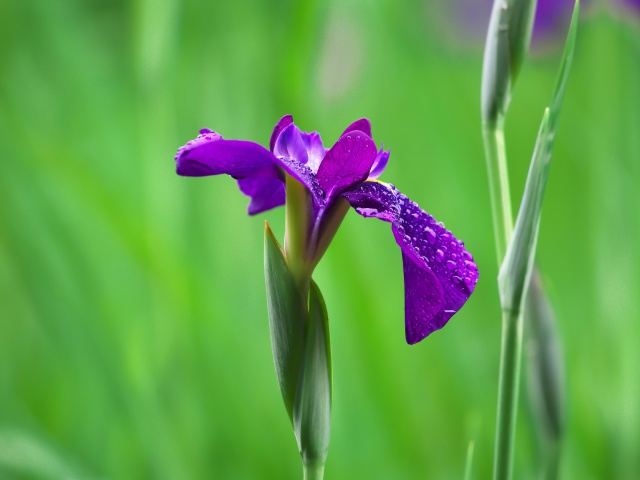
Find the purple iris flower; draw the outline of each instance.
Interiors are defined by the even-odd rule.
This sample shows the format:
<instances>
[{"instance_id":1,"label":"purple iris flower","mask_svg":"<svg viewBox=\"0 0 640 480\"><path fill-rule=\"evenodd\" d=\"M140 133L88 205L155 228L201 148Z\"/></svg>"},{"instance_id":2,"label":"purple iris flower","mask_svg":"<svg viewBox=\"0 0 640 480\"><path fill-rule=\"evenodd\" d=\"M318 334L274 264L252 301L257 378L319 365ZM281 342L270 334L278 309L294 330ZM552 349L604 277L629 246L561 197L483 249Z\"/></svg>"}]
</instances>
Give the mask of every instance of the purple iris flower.
<instances>
[{"instance_id":1,"label":"purple iris flower","mask_svg":"<svg viewBox=\"0 0 640 480\"><path fill-rule=\"evenodd\" d=\"M318 132L304 133L293 122L292 115L286 115L278 121L271 136L269 150L256 143L238 140L227 140L211 130L201 130L200 135L179 149L176 155L177 173L184 176L199 176L228 174L237 180L240 190L251 198L247 212L252 215L285 204L287 183L293 179L303 185L308 193L306 209L307 214L305 263L309 266L309 276L322 255L349 205L364 217L374 217L391 223L393 234L402 252L405 286L405 329L407 342L413 345L440 328L461 308L473 291L478 278L478 271L471 255L446 228L390 184L377 180L386 167L390 151L378 150L371 136L371 125L367 119L360 119L349 126L330 149L325 148Z\"/></svg>"}]
</instances>

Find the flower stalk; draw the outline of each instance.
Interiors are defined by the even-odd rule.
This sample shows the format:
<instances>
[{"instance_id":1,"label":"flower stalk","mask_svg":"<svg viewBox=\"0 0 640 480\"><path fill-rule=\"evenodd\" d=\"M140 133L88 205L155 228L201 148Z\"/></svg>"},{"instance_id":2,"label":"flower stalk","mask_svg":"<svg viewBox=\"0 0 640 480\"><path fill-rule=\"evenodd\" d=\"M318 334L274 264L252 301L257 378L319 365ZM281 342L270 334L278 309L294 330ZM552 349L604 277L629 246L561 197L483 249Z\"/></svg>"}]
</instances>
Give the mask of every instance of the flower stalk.
<instances>
[{"instance_id":1,"label":"flower stalk","mask_svg":"<svg viewBox=\"0 0 640 480\"><path fill-rule=\"evenodd\" d=\"M482 110L483 134L489 181L497 258L501 266L498 282L502 312L502 333L494 462L494 480L507 480L512 477L512 471L523 339L523 307L524 293L528 290L534 259L543 196L546 184L557 123L575 41L578 8L577 4L550 109L546 110L540 128L515 229L513 225L508 180L504 122L516 77L528 49L536 2L529 0L496 0L493 7L484 56L482 92Z\"/></svg>"}]
</instances>

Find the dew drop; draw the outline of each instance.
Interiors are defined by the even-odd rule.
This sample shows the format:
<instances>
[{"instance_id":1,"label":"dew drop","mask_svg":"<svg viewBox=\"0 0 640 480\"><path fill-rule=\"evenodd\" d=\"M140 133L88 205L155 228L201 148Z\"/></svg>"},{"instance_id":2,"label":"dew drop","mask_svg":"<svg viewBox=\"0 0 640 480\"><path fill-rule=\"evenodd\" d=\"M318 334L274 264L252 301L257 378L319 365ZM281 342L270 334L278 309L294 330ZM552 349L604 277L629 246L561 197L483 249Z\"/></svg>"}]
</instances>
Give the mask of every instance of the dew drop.
<instances>
[{"instance_id":1,"label":"dew drop","mask_svg":"<svg viewBox=\"0 0 640 480\"><path fill-rule=\"evenodd\" d=\"M442 262L444 258L444 253L442 250L438 249L437 251L436 249L435 257L438 262Z\"/></svg>"},{"instance_id":2,"label":"dew drop","mask_svg":"<svg viewBox=\"0 0 640 480\"><path fill-rule=\"evenodd\" d=\"M450 260L449 259L446 263L447 268L451 270L455 269L456 267L456 263Z\"/></svg>"},{"instance_id":3,"label":"dew drop","mask_svg":"<svg viewBox=\"0 0 640 480\"><path fill-rule=\"evenodd\" d=\"M453 281L457 284L461 283L462 280L461 277L457 276L453 276Z\"/></svg>"},{"instance_id":4,"label":"dew drop","mask_svg":"<svg viewBox=\"0 0 640 480\"><path fill-rule=\"evenodd\" d=\"M436 240L436 234L434 230L428 227L427 226L424 230L425 235L430 244L435 244Z\"/></svg>"},{"instance_id":5,"label":"dew drop","mask_svg":"<svg viewBox=\"0 0 640 480\"><path fill-rule=\"evenodd\" d=\"M467 260L466 262L465 260L465 266L469 269L475 271L477 270L477 265L472 261Z\"/></svg>"},{"instance_id":6,"label":"dew drop","mask_svg":"<svg viewBox=\"0 0 640 480\"><path fill-rule=\"evenodd\" d=\"M468 284L472 283L472 279L469 277L465 277L464 280L465 283Z\"/></svg>"}]
</instances>

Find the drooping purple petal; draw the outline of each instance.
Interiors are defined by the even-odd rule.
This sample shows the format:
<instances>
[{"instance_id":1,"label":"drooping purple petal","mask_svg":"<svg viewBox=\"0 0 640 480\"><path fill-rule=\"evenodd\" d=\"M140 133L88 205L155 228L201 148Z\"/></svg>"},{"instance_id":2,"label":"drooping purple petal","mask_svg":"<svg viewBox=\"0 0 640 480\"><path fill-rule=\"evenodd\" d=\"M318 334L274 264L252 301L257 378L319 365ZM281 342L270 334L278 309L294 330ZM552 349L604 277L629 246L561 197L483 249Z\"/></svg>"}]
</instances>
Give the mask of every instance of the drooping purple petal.
<instances>
[{"instance_id":1,"label":"drooping purple petal","mask_svg":"<svg viewBox=\"0 0 640 480\"><path fill-rule=\"evenodd\" d=\"M384 147L383 145L378 153L373 165L371 171L369 175L369 179L376 179L382 174L386 167L389 159L390 154L390 150L384 151Z\"/></svg>"},{"instance_id":2,"label":"drooping purple petal","mask_svg":"<svg viewBox=\"0 0 640 480\"><path fill-rule=\"evenodd\" d=\"M282 130L288 126L293 123L293 119L292 115L288 114L280 119L276 124L270 138L270 151L273 153L277 139Z\"/></svg>"},{"instance_id":3,"label":"drooping purple petal","mask_svg":"<svg viewBox=\"0 0 640 480\"><path fill-rule=\"evenodd\" d=\"M359 214L368 217L375 217L392 223L392 232L403 253L403 264L405 275L405 299L409 299L410 303L405 305L405 321L407 342L411 344L418 342L434 331L444 326L452 315L462 307L473 291L478 278L477 268L470 253L464 249L464 245L430 215L391 185L378 182L363 182L342 193ZM430 273L418 274L415 269ZM443 301L438 305L439 297Z\"/></svg>"},{"instance_id":4,"label":"drooping purple petal","mask_svg":"<svg viewBox=\"0 0 640 480\"><path fill-rule=\"evenodd\" d=\"M202 176L224 174L230 175L237 179L240 190L252 198L247 211L253 215L281 205L285 203L284 186L284 176L275 156L263 147L252 142L233 140L225 140L218 134L207 129L203 129L198 137L179 149L176 155L177 173L184 176Z\"/></svg>"},{"instance_id":5,"label":"drooping purple petal","mask_svg":"<svg viewBox=\"0 0 640 480\"><path fill-rule=\"evenodd\" d=\"M237 180L238 186L243 193L251 198L248 208L248 215L255 215L271 209L285 204L285 184L280 178L266 177L255 176L257 177L249 177Z\"/></svg>"},{"instance_id":6,"label":"drooping purple petal","mask_svg":"<svg viewBox=\"0 0 640 480\"><path fill-rule=\"evenodd\" d=\"M365 180L368 176L377 154L375 144L369 136L360 131L352 131L341 137L327 153L321 163L316 176L321 187L325 194L325 199L328 204L345 190L352 186Z\"/></svg>"},{"instance_id":7,"label":"drooping purple petal","mask_svg":"<svg viewBox=\"0 0 640 480\"><path fill-rule=\"evenodd\" d=\"M371 126L370 121L366 118L362 118L355 121L345 129L341 136L343 136L350 132L355 131L360 131L364 133L371 138L372 137L371 130Z\"/></svg>"},{"instance_id":8,"label":"drooping purple petal","mask_svg":"<svg viewBox=\"0 0 640 480\"><path fill-rule=\"evenodd\" d=\"M218 134L205 129L205 132L179 149L175 157L177 174L184 176L201 176L227 174L237 178L241 178L250 176L257 171L261 171L270 166L276 167L277 163L273 154L259 144L247 141L235 140L225 140Z\"/></svg>"},{"instance_id":9,"label":"drooping purple petal","mask_svg":"<svg viewBox=\"0 0 640 480\"><path fill-rule=\"evenodd\" d=\"M402 254L405 289L405 334L407 343L414 344L418 342L434 331L444 326L438 313L442 309L444 294L441 283L432 271L417 264L403 252Z\"/></svg>"}]
</instances>

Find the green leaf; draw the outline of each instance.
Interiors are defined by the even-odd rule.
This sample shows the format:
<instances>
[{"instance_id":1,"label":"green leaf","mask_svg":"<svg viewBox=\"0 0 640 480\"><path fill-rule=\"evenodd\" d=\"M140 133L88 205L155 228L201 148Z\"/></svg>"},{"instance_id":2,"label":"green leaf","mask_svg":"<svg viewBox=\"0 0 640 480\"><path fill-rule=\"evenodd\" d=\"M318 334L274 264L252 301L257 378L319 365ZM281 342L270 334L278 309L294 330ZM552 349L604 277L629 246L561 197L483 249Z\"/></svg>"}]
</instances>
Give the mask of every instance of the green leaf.
<instances>
[{"instance_id":1,"label":"green leaf","mask_svg":"<svg viewBox=\"0 0 640 480\"><path fill-rule=\"evenodd\" d=\"M550 108L549 126L549 130L555 134L565 92L574 53L577 34L579 12L580 8L580 1L576 0L568 35L564 50L559 73L555 85Z\"/></svg>"},{"instance_id":2,"label":"green leaf","mask_svg":"<svg viewBox=\"0 0 640 480\"><path fill-rule=\"evenodd\" d=\"M312 280L310 285L309 298L309 313L307 325L307 335L303 362L295 400L293 421L295 431L303 461L306 466L323 466L326 459L330 434L330 420L332 389L332 370L328 323L328 317L324 300L316 283Z\"/></svg>"},{"instance_id":3,"label":"green leaf","mask_svg":"<svg viewBox=\"0 0 640 480\"><path fill-rule=\"evenodd\" d=\"M523 294L528 285L533 265L543 199L548 177L559 115L565 91L576 39L579 8L579 1L576 1L571 24L550 108L546 108L539 130L522 200L512 238L499 273L498 279L502 308L509 310L520 310Z\"/></svg>"},{"instance_id":4,"label":"green leaf","mask_svg":"<svg viewBox=\"0 0 640 480\"><path fill-rule=\"evenodd\" d=\"M550 140L548 127L549 109L546 108L537 138L535 150L527 178L524 192L512 237L498 275L498 283L502 308L508 311L520 311L523 293L528 284L535 256L535 249L537 241L542 203L548 177L550 162L548 157L542 153Z\"/></svg>"},{"instance_id":5,"label":"green leaf","mask_svg":"<svg viewBox=\"0 0 640 480\"><path fill-rule=\"evenodd\" d=\"M299 372L304 348L305 326L307 314L306 298L298 289L288 266L282 249L273 234L268 224L265 221L265 276L269 321L273 356L278 382L286 409L293 423L293 408Z\"/></svg>"}]
</instances>

